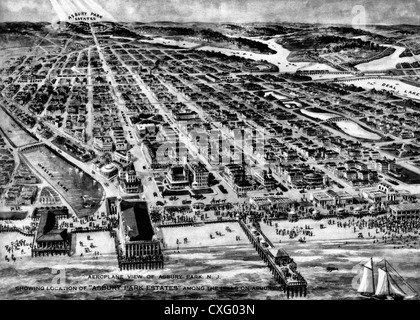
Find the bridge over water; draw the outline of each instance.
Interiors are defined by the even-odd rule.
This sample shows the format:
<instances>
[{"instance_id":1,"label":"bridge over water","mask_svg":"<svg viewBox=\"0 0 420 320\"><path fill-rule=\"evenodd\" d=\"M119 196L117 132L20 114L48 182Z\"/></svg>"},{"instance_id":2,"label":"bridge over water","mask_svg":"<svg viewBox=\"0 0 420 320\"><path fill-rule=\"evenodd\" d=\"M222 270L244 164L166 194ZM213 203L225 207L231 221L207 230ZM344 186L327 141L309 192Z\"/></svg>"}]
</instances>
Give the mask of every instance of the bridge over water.
<instances>
[{"instance_id":1,"label":"bridge over water","mask_svg":"<svg viewBox=\"0 0 420 320\"><path fill-rule=\"evenodd\" d=\"M343 121L351 121L351 120L345 117L337 116L338 117L331 118L325 121L325 122L330 123L335 123Z\"/></svg>"}]
</instances>

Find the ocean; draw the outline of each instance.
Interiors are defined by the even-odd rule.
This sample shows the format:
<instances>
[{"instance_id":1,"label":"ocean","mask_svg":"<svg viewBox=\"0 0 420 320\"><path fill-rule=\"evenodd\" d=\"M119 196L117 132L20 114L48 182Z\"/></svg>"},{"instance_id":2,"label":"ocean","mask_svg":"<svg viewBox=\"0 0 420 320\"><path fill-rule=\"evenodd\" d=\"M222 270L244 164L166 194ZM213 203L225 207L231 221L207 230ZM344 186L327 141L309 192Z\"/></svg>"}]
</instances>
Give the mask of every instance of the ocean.
<instances>
[{"instance_id":1,"label":"ocean","mask_svg":"<svg viewBox=\"0 0 420 320\"><path fill-rule=\"evenodd\" d=\"M179 252L165 251L165 268L161 270L137 270L120 272L117 267L115 255L101 256L98 260L86 257L59 257L23 258L15 263L0 261L0 299L157 299L162 300L171 299L175 300L179 299L282 300L287 298L251 245L231 246L186 249ZM361 264L372 257L376 263L385 257L398 272L416 291L420 291L420 281L418 274L420 263L419 249L397 249L383 245L374 245L366 241L356 241L345 244L341 241L311 241L306 243L289 242L281 245L297 262L299 270L308 282L308 295L299 299L329 300L334 299L362 299L356 290L361 273ZM326 268L330 266L337 267L337 271L328 272Z\"/></svg>"}]
</instances>

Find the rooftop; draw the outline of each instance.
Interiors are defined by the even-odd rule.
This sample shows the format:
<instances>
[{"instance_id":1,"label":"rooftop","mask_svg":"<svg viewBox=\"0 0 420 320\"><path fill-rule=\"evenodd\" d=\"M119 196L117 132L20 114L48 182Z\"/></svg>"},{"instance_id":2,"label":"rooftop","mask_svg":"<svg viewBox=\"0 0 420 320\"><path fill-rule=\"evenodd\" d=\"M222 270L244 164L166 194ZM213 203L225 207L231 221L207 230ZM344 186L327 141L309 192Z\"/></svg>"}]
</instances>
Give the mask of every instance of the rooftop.
<instances>
[{"instance_id":1,"label":"rooftop","mask_svg":"<svg viewBox=\"0 0 420 320\"><path fill-rule=\"evenodd\" d=\"M121 217L124 227L127 232L127 234L131 241L151 241L154 234L153 228L150 221L147 204L146 202L133 202L121 201Z\"/></svg>"},{"instance_id":2,"label":"rooftop","mask_svg":"<svg viewBox=\"0 0 420 320\"><path fill-rule=\"evenodd\" d=\"M403 211L420 210L420 203L408 203L404 204L391 205L388 207L392 210Z\"/></svg>"},{"instance_id":3,"label":"rooftop","mask_svg":"<svg viewBox=\"0 0 420 320\"><path fill-rule=\"evenodd\" d=\"M40 220L37 231L36 240L37 242L54 241L65 241L67 237L67 230L63 229L54 229L56 221L54 213L49 211L42 214Z\"/></svg>"}]
</instances>

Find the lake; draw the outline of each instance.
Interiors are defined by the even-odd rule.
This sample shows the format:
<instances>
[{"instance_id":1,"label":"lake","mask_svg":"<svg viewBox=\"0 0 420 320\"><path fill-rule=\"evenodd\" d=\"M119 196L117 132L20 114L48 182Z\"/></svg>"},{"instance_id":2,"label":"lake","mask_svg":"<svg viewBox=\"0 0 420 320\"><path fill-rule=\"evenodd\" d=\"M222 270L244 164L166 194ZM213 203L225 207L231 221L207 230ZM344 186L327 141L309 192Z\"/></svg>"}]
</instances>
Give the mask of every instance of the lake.
<instances>
[{"instance_id":1,"label":"lake","mask_svg":"<svg viewBox=\"0 0 420 320\"><path fill-rule=\"evenodd\" d=\"M24 131L2 108L0 108L0 126L4 132L14 144L18 147L29 144L37 142L38 141Z\"/></svg>"},{"instance_id":2,"label":"lake","mask_svg":"<svg viewBox=\"0 0 420 320\"><path fill-rule=\"evenodd\" d=\"M80 217L94 214L100 206L104 193L103 186L90 176L61 157L54 153L44 145L42 147L25 152L24 157L32 164L36 171L52 185L65 199L73 208L78 216ZM91 208L84 208L85 202L83 198L85 195L87 199L93 200L94 204ZM48 171L45 171L38 165L40 164ZM67 192L63 187L64 185L68 190ZM53 176L48 175L49 171Z\"/></svg>"}]
</instances>

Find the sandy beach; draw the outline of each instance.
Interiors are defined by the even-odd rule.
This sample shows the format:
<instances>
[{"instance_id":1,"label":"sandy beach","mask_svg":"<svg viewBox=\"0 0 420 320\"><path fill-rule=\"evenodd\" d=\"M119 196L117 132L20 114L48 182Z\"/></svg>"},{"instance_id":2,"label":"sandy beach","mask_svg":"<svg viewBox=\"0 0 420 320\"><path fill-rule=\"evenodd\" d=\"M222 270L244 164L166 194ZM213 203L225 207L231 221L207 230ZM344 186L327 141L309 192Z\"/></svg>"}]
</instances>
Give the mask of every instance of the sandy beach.
<instances>
[{"instance_id":1,"label":"sandy beach","mask_svg":"<svg viewBox=\"0 0 420 320\"><path fill-rule=\"evenodd\" d=\"M420 243L418 240L418 234L415 230L411 232L394 233L392 232L366 225L360 226L360 222L374 221L378 218L370 218L366 217L362 219L351 217L343 219L327 219L321 220L303 219L296 222L290 222L286 220L272 221L271 225L261 222L260 227L264 234L271 240L273 244L284 243L292 243L301 244L298 239L304 238L306 242L323 241L326 243L339 241L343 242L352 241L362 241L366 243L368 240L372 245L379 244L383 244L398 247L403 247L416 249L420 249ZM290 231L294 231L295 237L290 239ZM359 221L358 225L353 224ZM277 234L276 229L280 232Z\"/></svg>"},{"instance_id":2,"label":"sandy beach","mask_svg":"<svg viewBox=\"0 0 420 320\"><path fill-rule=\"evenodd\" d=\"M368 230L358 230L355 233L353 228L339 228L335 225L328 225L328 220L319 220L317 221L309 219L304 219L297 222L290 222L286 220L280 221L273 221L271 226L264 223L260 223L261 229L268 238L274 243L289 241L297 242L300 237L305 235L300 235L294 239L289 239L289 235L276 235L276 229L285 229L289 230L296 229L305 228L305 225L309 227L308 231L312 231L314 236L306 236L306 241L319 241L338 240L357 239L359 232L363 234L364 238L368 238ZM348 219L338 220L343 223L351 219L347 218ZM326 228L320 229L322 224ZM274 227L277 222L278 228ZM331 219L337 221L337 219Z\"/></svg>"},{"instance_id":3,"label":"sandy beach","mask_svg":"<svg viewBox=\"0 0 420 320\"><path fill-rule=\"evenodd\" d=\"M195 227L193 226L169 228L161 228L164 236L164 240L168 249L181 249L197 247L207 247L244 244L249 242L245 234L238 223L234 222L227 223L219 223L207 224ZM188 242L184 243L184 238L188 238ZM230 228L231 232L227 232L226 228ZM215 234L219 231L221 235ZM210 238L210 233L213 237L213 239ZM239 240L235 237L240 237L240 240ZM177 239L179 240L179 244L177 244Z\"/></svg>"},{"instance_id":4,"label":"sandy beach","mask_svg":"<svg viewBox=\"0 0 420 320\"><path fill-rule=\"evenodd\" d=\"M75 256L80 256L81 254L84 256L97 256L98 254L95 254L95 252L99 252L99 254L111 254L115 253L115 243L113 238L111 238L109 232L90 232L88 233L79 233L75 235Z\"/></svg>"},{"instance_id":5,"label":"sandy beach","mask_svg":"<svg viewBox=\"0 0 420 320\"><path fill-rule=\"evenodd\" d=\"M31 257L31 249L29 245L32 243L33 237L25 236L19 233L15 232L5 232L0 234L0 266L9 264L19 263L19 261L26 257ZM16 258L16 262L12 262L11 258L12 253ZM10 260L8 263L6 260L6 256ZM9 253L6 248L10 248Z\"/></svg>"}]
</instances>

